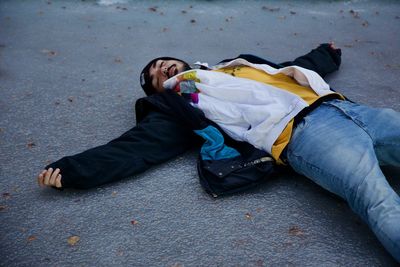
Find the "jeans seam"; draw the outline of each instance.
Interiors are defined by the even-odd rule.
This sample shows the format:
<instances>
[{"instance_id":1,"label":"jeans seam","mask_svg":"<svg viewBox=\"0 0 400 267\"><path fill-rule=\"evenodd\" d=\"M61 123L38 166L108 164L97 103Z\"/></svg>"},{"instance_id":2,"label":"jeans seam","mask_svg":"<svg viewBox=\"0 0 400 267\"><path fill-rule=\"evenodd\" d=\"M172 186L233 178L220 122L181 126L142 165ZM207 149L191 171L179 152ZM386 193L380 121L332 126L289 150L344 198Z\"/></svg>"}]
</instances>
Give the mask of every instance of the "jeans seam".
<instances>
[{"instance_id":1,"label":"jeans seam","mask_svg":"<svg viewBox=\"0 0 400 267\"><path fill-rule=\"evenodd\" d=\"M328 175L332 180L332 178L338 180L338 177L329 173L325 171L323 171L318 167L311 163L310 163L304 159L304 158L300 156L295 154L294 152L289 149L287 154L289 154L289 151L295 157L299 159L302 163L303 164L307 165L315 169L321 174ZM322 188L334 194L339 196L339 197L343 199L344 198L340 195L329 190L325 188ZM308 177L310 179L315 183L322 187L322 186L315 182L315 181ZM345 199L344 199L344 200L348 201Z\"/></svg>"}]
</instances>

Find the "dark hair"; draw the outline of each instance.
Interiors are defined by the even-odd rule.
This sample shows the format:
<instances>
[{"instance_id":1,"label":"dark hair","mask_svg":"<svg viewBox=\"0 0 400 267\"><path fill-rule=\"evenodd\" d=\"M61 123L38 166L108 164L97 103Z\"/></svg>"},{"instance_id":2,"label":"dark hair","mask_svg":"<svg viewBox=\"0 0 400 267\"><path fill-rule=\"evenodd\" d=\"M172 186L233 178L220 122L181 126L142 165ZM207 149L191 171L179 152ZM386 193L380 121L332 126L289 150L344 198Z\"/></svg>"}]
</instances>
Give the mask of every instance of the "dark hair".
<instances>
[{"instance_id":1,"label":"dark hair","mask_svg":"<svg viewBox=\"0 0 400 267\"><path fill-rule=\"evenodd\" d=\"M150 61L143 69L140 75L140 83L146 95L148 96L153 94L156 93L156 90L153 86L150 79L149 71L152 64L158 60L175 60L183 63L185 67L185 70L189 70L190 68L189 64L179 59L170 57L159 57Z\"/></svg>"}]
</instances>

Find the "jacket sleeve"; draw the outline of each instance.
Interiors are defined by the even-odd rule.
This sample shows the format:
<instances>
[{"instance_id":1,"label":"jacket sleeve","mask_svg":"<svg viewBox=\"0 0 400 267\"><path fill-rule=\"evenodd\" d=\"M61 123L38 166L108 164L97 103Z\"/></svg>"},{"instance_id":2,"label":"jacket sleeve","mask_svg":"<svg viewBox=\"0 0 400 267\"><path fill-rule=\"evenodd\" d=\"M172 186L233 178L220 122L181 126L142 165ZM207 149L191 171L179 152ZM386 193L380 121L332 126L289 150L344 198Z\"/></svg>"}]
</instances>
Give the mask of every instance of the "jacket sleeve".
<instances>
[{"instance_id":1,"label":"jacket sleeve","mask_svg":"<svg viewBox=\"0 0 400 267\"><path fill-rule=\"evenodd\" d=\"M67 156L47 166L46 169L51 168L60 168L62 188L75 188L86 189L122 179L144 171L156 164L164 162L184 152L196 144L196 138L198 138L191 130L179 123L168 115L158 112L151 112L133 128L129 130L119 137L106 144L93 148L72 156Z\"/></svg>"},{"instance_id":2,"label":"jacket sleeve","mask_svg":"<svg viewBox=\"0 0 400 267\"><path fill-rule=\"evenodd\" d=\"M329 44L325 43L314 49L305 55L301 56L297 58L293 61L288 61L279 64L284 67L294 65L306 68L314 71L318 73L321 77L325 77L328 74L338 70L341 63L341 49L332 49Z\"/></svg>"}]
</instances>

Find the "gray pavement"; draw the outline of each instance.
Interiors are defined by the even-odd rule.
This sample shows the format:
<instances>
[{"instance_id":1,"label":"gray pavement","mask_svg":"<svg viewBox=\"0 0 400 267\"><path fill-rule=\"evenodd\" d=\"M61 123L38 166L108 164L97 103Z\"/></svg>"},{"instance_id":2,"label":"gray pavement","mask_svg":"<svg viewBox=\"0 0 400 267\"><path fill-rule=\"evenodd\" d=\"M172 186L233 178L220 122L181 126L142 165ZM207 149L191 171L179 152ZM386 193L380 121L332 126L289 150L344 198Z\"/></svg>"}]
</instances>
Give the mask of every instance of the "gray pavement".
<instances>
[{"instance_id":1,"label":"gray pavement","mask_svg":"<svg viewBox=\"0 0 400 267\"><path fill-rule=\"evenodd\" d=\"M320 43L334 41L343 51L341 70L326 78L332 87L360 103L400 110L399 76L400 72L400 5L398 1L122 1L0 1L0 266L396 266L394 260L384 249L367 226L358 219L344 202L323 190L304 177L289 173L253 190L220 199L212 199L201 189L195 167L196 151L192 151L137 176L90 190L66 190L62 192L48 188L38 188L35 177L45 165L65 155L70 155L107 142L135 125L134 101L143 96L138 80L140 69L153 57L165 55L179 57L191 62L198 60L212 64L222 59L236 56L240 53L253 53L277 62L289 60L308 52ZM400 188L399 169L385 168L385 172L398 193ZM72 245L67 242L71 236L79 236L79 241Z\"/></svg>"}]
</instances>

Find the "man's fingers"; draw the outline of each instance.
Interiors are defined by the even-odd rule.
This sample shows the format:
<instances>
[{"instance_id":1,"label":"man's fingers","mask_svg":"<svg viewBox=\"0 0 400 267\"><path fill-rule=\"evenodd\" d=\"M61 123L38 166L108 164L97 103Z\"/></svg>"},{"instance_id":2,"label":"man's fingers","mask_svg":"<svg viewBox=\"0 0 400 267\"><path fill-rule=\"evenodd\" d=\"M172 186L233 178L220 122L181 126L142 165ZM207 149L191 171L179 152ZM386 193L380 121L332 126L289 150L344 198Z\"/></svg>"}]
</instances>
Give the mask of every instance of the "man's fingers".
<instances>
[{"instance_id":1,"label":"man's fingers","mask_svg":"<svg viewBox=\"0 0 400 267\"><path fill-rule=\"evenodd\" d=\"M45 185L49 185L49 181L51 177L52 172L53 174L53 169L51 168L49 168L46 173L44 179L44 183Z\"/></svg>"},{"instance_id":2,"label":"man's fingers","mask_svg":"<svg viewBox=\"0 0 400 267\"><path fill-rule=\"evenodd\" d=\"M43 170L38 176L38 182L39 186L42 186L40 187L44 186L44 175L46 172L46 170Z\"/></svg>"},{"instance_id":3,"label":"man's fingers","mask_svg":"<svg viewBox=\"0 0 400 267\"><path fill-rule=\"evenodd\" d=\"M59 167L58 169L57 167L51 176L49 181L49 185L55 185L55 182L58 175L60 171Z\"/></svg>"},{"instance_id":4,"label":"man's fingers","mask_svg":"<svg viewBox=\"0 0 400 267\"><path fill-rule=\"evenodd\" d=\"M63 175L59 174L56 179L56 184L55 184L57 188L61 188L62 187L61 180L62 176Z\"/></svg>"}]
</instances>

